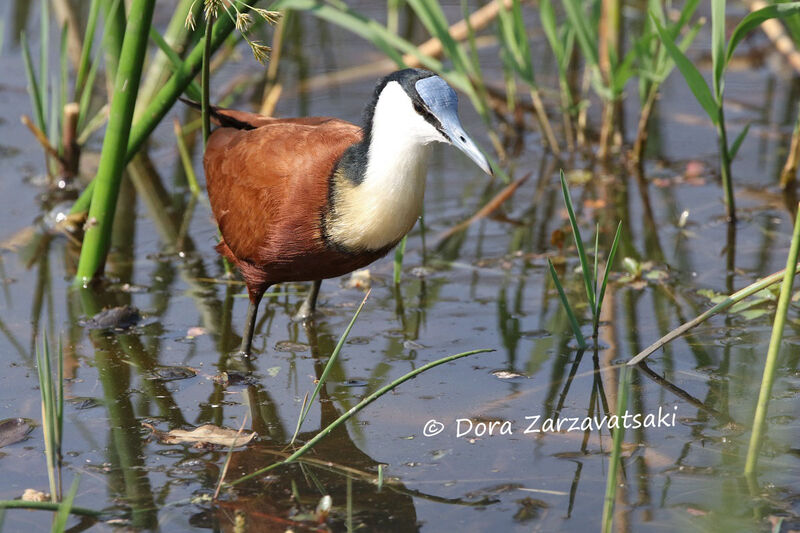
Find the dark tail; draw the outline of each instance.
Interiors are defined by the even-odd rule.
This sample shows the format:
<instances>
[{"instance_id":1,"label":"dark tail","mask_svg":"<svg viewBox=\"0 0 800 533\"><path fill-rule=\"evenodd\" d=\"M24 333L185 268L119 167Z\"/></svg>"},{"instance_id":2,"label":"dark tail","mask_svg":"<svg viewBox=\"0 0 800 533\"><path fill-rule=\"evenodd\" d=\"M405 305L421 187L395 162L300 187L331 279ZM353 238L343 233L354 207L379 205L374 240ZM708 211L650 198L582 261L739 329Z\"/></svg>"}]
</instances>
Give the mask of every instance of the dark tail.
<instances>
[{"instance_id":1,"label":"dark tail","mask_svg":"<svg viewBox=\"0 0 800 533\"><path fill-rule=\"evenodd\" d=\"M243 130L251 130L257 127L253 124L249 123L231 116L230 111L220 107L211 105L210 108L210 117L212 122L218 126L238 129ZM201 103L181 96L178 98L185 104L199 111L202 109Z\"/></svg>"}]
</instances>

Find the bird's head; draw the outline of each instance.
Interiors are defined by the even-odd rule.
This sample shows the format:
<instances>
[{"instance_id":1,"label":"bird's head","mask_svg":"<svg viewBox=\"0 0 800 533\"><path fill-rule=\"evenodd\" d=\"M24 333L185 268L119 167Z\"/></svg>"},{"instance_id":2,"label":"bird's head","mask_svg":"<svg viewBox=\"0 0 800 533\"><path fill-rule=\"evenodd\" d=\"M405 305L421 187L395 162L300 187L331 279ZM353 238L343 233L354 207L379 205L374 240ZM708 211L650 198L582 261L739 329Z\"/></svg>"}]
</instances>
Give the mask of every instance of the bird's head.
<instances>
[{"instance_id":1,"label":"bird's head","mask_svg":"<svg viewBox=\"0 0 800 533\"><path fill-rule=\"evenodd\" d=\"M405 69L393 73L380 80L376 87L373 102L367 107L366 127L368 136L378 127L386 126L400 135L410 136L416 143L427 144L435 141L451 144L463 152L488 174L492 174L488 161L461 125L458 113L458 98L456 92L440 77L429 71L420 69Z\"/></svg>"}]
</instances>

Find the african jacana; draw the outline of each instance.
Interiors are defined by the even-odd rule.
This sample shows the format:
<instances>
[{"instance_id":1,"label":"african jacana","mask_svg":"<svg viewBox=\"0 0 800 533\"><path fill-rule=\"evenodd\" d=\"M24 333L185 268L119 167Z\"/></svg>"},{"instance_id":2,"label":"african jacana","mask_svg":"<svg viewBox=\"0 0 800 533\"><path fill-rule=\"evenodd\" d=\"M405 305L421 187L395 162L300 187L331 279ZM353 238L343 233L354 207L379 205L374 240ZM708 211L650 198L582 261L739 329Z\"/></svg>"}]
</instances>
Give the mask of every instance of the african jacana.
<instances>
[{"instance_id":1,"label":"african jacana","mask_svg":"<svg viewBox=\"0 0 800 533\"><path fill-rule=\"evenodd\" d=\"M421 212L431 142L453 143L487 173L491 173L489 164L459 123L456 92L441 78L428 70L406 69L392 73L380 80L364 113L364 127L328 117L278 119L240 111L213 109L213 116L220 127L210 135L203 160L211 206L223 238L215 249L238 267L249 291L250 303L241 350L249 356L257 309L264 292L274 283L293 281L315 281L300 313L310 314L314 309L321 279L340 276L363 267L387 254L413 226Z\"/></svg>"}]
</instances>

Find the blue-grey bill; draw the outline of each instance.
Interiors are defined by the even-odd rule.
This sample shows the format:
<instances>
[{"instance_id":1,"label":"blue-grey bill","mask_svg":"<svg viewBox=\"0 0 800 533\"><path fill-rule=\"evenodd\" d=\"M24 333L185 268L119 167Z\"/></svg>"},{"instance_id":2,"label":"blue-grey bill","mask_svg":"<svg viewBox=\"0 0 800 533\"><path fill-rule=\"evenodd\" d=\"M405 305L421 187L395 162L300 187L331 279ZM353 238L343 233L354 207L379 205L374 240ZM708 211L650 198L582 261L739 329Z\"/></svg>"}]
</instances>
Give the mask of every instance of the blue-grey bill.
<instances>
[{"instance_id":1,"label":"blue-grey bill","mask_svg":"<svg viewBox=\"0 0 800 533\"><path fill-rule=\"evenodd\" d=\"M443 123L443 128L450 139L453 145L467 155L471 159L485 172L490 175L493 174L490 166L486 158L469 136L466 133L458 122L447 124Z\"/></svg>"},{"instance_id":2,"label":"blue-grey bill","mask_svg":"<svg viewBox=\"0 0 800 533\"><path fill-rule=\"evenodd\" d=\"M415 85L418 93L429 109L440 122L442 129L450 142L469 157L486 173L492 176L492 171L486 158L462 127L458 114L458 101L456 92L439 76L431 76L417 81Z\"/></svg>"}]
</instances>

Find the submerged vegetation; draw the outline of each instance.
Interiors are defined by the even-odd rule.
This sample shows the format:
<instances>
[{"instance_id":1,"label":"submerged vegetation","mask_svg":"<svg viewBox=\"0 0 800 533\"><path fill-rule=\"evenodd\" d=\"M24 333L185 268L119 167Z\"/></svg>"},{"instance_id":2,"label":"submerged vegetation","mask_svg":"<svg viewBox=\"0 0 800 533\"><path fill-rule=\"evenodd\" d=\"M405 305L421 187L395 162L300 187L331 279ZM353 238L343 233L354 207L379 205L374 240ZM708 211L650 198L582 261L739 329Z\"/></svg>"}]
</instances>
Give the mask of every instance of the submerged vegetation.
<instances>
[{"instance_id":1,"label":"submerged vegetation","mask_svg":"<svg viewBox=\"0 0 800 533\"><path fill-rule=\"evenodd\" d=\"M776 502L776 486L797 492L797 481L784 481L781 463L796 424L781 400L797 397L796 382L774 387L783 374L797 373L798 357L787 350L799 333L793 278L799 272L800 224L794 188L800 153L800 107L795 96L780 137L736 118L727 82L736 72L738 53L766 21L776 23L784 41L772 34L760 53L800 54L800 2L755 3L748 14L722 0L624 4L618 0L498 0L451 4L434 0L389 0L382 5L334 0L179 0L170 11L153 0L94 0L71 14L69 2L31 2L39 20L13 27L0 20L0 54L11 54L2 37L19 28L18 53L31 107L21 120L44 153L41 205L49 227L11 238L2 249L17 251L25 267L38 266L29 348L19 341L3 315L0 329L24 365L38 372L49 501L0 500L0 531L12 508L51 510L55 532L109 518L139 529L159 528L159 509L198 507L202 528L264 519L285 528L402 530L419 524L416 507L484 509L501 500L517 509L503 526L545 521L551 496L568 511L544 527L569 529L584 461L597 457L591 517L580 524L621 531L640 505L627 494L634 477L665 476L664 495L672 482L672 453L679 477L697 439L724 457L723 474L747 477L723 505L748 508L734 517L747 527L800 519L792 503ZM318 323L286 320L303 289L288 283L265 295L271 305L257 326L265 339L259 359L236 358L232 308L243 286L214 254L199 162L210 131L210 105L235 103L271 114L290 93L306 113L308 92L372 79L404 66L433 69L466 97L486 130L486 152L498 179L465 179L446 193L463 201L456 212L442 199L393 252L389 271L364 272L342 285ZM538 482L522 486L503 458L489 477L462 470L415 479L413 468L447 460L466 441L487 451L493 430L536 416L554 420L581 406L588 420L650 409L655 401L696 408L680 450L647 441L644 429L608 424L609 435L583 430L567 453L543 437L535 445L560 461ZM73 390L87 390L76 369L89 365L95 374L90 406L106 409L113 452L99 467L61 452L68 434L92 435L98 425L65 429L65 413L83 409ZM684 89L695 98L687 125L717 139L715 155L682 152L677 166L662 151L658 101ZM757 135L778 137L780 168L765 193L743 180L734 164L753 154ZM333 31L355 36L364 57L337 57L319 44L320 75L310 75L303 39L325 41ZM439 446L412 460L388 453L386 436L366 438L372 422L413 433L392 439ZM54 331L52 291L63 284L72 333L53 350L43 330ZM775 313L767 350L747 348L739 361L735 347L759 317ZM161 493L153 490L148 446L162 446L163 457L182 456ZM113 497L88 509L79 492L113 462ZM191 393L168 382L202 377L214 391L188 417L179 403ZM683 188L695 186L707 196L701 223L678 210ZM765 236L756 265L736 263L738 234ZM687 258L702 231L724 249L699 268ZM51 248L59 234L67 237L63 279L51 274ZM684 527L690 518L666 516L641 485L639 496L667 527ZM706 399L677 386L681 375L710 377ZM681 284L696 276L716 288L711 306ZM556 490L546 483L569 460L578 465L572 483ZM346 353L385 339L376 363L357 362ZM182 283L179 326L166 320L171 284ZM778 246L774 219L795 221L788 253ZM430 301L446 304L464 297L474 309L469 325L460 307L441 316ZM736 393L718 382L763 373L757 400L749 380ZM176 440L174 430L194 426L219 439ZM520 398L541 400L541 414L506 411ZM487 302L496 310L496 346L485 342ZM447 423L467 418L485 433L462 436ZM508 356L500 363L465 357L501 348ZM165 150L175 164L173 184L161 183ZM169 116L180 96L200 102L201 114L182 108ZM229 429L232 407L248 409L238 433ZM486 297L480 276L496 277L500 295ZM277 376L285 377L288 400L272 398ZM155 241L140 258L135 238L152 233ZM552 364L550 384L531 381L546 363ZM389 422L359 418L372 403ZM462 380L445 386L442 368L445 363ZM137 274L144 260L156 264L150 281ZM457 486L459 479L491 479L493 485ZM359 307L352 313L354 291L370 286ZM391 499L392 519L371 514ZM648 328L638 329L641 309L650 304ZM773 261L786 258L785 269L765 277ZM172 483L198 486L173 498ZM197 346L220 353L215 368ZM288 342L268 338L283 327L291 333ZM528 361L519 356L525 343L537 343ZM653 353L662 354L658 373L647 365ZM437 490L407 488L421 478ZM715 518L709 510L692 508L688 515ZM62 471L68 469L73 484L63 492ZM434 399L446 404L442 412L426 411ZM589 379L583 397L569 387ZM434 249L428 249L430 228L439 233ZM765 311L757 315L736 314L736 307ZM651 203L650 191L660 189L661 206ZM298 416L284 428L280 411ZM148 213L145 223L136 212L139 199ZM641 341L650 336L662 338L643 350ZM579 374L585 352L593 368ZM246 446L237 440L250 423ZM39 325L48 308L49 329ZM175 334L189 320L199 323Z\"/></svg>"}]
</instances>

